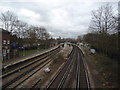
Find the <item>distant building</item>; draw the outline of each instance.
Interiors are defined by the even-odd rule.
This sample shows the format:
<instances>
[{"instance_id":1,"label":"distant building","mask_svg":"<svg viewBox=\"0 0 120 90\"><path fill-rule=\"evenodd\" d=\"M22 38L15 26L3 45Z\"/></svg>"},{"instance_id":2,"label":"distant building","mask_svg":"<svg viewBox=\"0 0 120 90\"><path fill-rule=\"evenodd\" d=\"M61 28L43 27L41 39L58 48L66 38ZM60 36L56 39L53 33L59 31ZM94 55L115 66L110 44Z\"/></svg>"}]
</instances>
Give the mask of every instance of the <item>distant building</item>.
<instances>
[{"instance_id":1,"label":"distant building","mask_svg":"<svg viewBox=\"0 0 120 90\"><path fill-rule=\"evenodd\" d=\"M49 38L50 44L49 43L50 47L54 47L54 46L58 45L58 41L54 39L51 38L50 40Z\"/></svg>"},{"instance_id":2,"label":"distant building","mask_svg":"<svg viewBox=\"0 0 120 90\"><path fill-rule=\"evenodd\" d=\"M1 42L2 42L0 48L1 46L2 56L3 60L8 60L14 58L16 58L18 55L17 42L17 37L15 35L11 35L11 33L10 32L5 30L1 28L0 27L1 35L0 33L1 37L0 35L1 39L2 37Z\"/></svg>"}]
</instances>

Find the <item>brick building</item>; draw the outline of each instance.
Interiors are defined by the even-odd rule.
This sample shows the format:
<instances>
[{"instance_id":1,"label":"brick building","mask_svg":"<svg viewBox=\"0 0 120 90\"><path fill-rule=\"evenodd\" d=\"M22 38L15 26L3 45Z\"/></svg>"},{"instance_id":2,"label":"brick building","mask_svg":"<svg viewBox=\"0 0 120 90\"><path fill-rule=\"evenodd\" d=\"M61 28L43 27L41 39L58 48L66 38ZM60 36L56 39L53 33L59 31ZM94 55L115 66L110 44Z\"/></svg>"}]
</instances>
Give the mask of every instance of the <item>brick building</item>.
<instances>
[{"instance_id":1,"label":"brick building","mask_svg":"<svg viewBox=\"0 0 120 90\"><path fill-rule=\"evenodd\" d=\"M0 35L3 35L1 36L0 37L2 38L1 41L2 42L0 48L1 46L2 56L3 60L8 60L14 58L16 58L18 55L18 50L16 46L17 44L16 45L17 41L17 37L15 35L11 35L11 33L1 28L0 27L1 34Z\"/></svg>"}]
</instances>

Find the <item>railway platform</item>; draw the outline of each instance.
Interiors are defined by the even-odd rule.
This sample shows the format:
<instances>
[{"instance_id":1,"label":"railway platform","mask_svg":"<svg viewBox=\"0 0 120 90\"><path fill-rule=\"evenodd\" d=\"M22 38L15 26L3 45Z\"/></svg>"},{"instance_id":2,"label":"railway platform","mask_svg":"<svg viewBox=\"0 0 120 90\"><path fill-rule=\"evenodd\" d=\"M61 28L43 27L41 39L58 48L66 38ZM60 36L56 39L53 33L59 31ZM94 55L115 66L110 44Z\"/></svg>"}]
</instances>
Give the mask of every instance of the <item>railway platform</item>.
<instances>
[{"instance_id":1,"label":"railway platform","mask_svg":"<svg viewBox=\"0 0 120 90\"><path fill-rule=\"evenodd\" d=\"M41 55L54 49L58 47L59 46L55 46L55 47L50 48L46 50L40 51L29 55L21 57L19 57L13 60L8 60L7 62L3 63L2 62L2 67L6 68L7 67L13 65L17 63L22 62L28 59Z\"/></svg>"}]
</instances>

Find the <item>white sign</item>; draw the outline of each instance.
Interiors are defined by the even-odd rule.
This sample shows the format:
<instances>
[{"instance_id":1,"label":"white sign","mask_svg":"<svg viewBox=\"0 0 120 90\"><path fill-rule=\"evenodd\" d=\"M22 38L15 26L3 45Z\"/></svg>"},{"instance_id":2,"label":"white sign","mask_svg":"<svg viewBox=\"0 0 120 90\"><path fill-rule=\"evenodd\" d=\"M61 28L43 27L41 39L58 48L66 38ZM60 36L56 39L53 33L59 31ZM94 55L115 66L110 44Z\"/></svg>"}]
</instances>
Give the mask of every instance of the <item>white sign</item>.
<instances>
[{"instance_id":1,"label":"white sign","mask_svg":"<svg viewBox=\"0 0 120 90\"><path fill-rule=\"evenodd\" d=\"M90 52L93 54L96 52L95 49L90 49Z\"/></svg>"}]
</instances>

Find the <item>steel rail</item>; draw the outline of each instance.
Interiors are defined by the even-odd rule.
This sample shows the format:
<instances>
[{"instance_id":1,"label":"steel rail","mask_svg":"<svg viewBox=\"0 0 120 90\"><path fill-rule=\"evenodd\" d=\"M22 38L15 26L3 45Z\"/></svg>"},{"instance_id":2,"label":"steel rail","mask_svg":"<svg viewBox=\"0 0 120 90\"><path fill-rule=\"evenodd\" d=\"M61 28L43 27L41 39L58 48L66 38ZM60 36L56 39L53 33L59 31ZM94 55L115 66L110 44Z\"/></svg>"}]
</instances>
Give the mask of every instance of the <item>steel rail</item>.
<instances>
[{"instance_id":1,"label":"steel rail","mask_svg":"<svg viewBox=\"0 0 120 90\"><path fill-rule=\"evenodd\" d=\"M41 78L37 80L34 85L32 85L31 89L35 88L35 87L41 80Z\"/></svg>"},{"instance_id":2,"label":"steel rail","mask_svg":"<svg viewBox=\"0 0 120 90\"><path fill-rule=\"evenodd\" d=\"M80 48L77 46L79 51L79 55L81 55L80 64L81 68L80 69L84 75L85 77L84 76L85 80L84 86L85 85L86 85L86 89L89 90L90 90L90 83L88 74L86 68L86 63L83 58L84 56L84 55ZM81 75L80 76L81 78ZM81 83L82 83L82 82L81 81ZM81 89L81 86L80 87Z\"/></svg>"},{"instance_id":3,"label":"steel rail","mask_svg":"<svg viewBox=\"0 0 120 90\"><path fill-rule=\"evenodd\" d=\"M24 82L28 79L35 74L45 66L51 62L53 59L54 61L55 55L59 54L57 53L55 53L53 58L52 56L48 59L51 59L47 61L49 62L47 62L42 66L39 68L34 72L26 78L12 88L14 89ZM30 88L34 88L37 84L38 83L42 80L40 79Z\"/></svg>"},{"instance_id":4,"label":"steel rail","mask_svg":"<svg viewBox=\"0 0 120 90\"><path fill-rule=\"evenodd\" d=\"M83 55L82 57L83 63L85 70L85 78L86 76L88 90L91 90L91 87L89 78L87 70L85 67L87 67L85 60L83 60ZM81 50L81 52L82 52L82 51Z\"/></svg>"},{"instance_id":5,"label":"steel rail","mask_svg":"<svg viewBox=\"0 0 120 90\"><path fill-rule=\"evenodd\" d=\"M66 64L70 62L69 61L71 58L73 54L74 50L73 48L72 50L68 56L69 56L69 59L68 60L64 65L54 77L47 86L45 90L48 90L52 85L57 78L65 67L66 67Z\"/></svg>"},{"instance_id":6,"label":"steel rail","mask_svg":"<svg viewBox=\"0 0 120 90\"><path fill-rule=\"evenodd\" d=\"M22 67L16 69L12 71L5 74L1 77L0 78L4 79L5 78L17 72L18 72L23 69L30 66L31 65L40 61L41 60L42 60L47 57L53 54L51 52L49 55L45 55L45 56L39 59L37 59L34 61L22 66ZM57 52L57 51L56 50L56 52Z\"/></svg>"},{"instance_id":7,"label":"steel rail","mask_svg":"<svg viewBox=\"0 0 120 90\"><path fill-rule=\"evenodd\" d=\"M28 79L35 74L45 66L52 61L50 59L49 61L45 63L42 67L39 68L34 72L26 78L19 83L13 87L12 88L14 89L24 82Z\"/></svg>"},{"instance_id":8,"label":"steel rail","mask_svg":"<svg viewBox=\"0 0 120 90\"><path fill-rule=\"evenodd\" d=\"M46 60L40 63L36 66L25 72L20 75L14 79L2 86L2 89L6 88L8 86L12 83L13 83L17 80L18 80L23 77L23 76L27 74L42 64L48 60Z\"/></svg>"},{"instance_id":9,"label":"steel rail","mask_svg":"<svg viewBox=\"0 0 120 90\"><path fill-rule=\"evenodd\" d=\"M78 90L80 87L80 62L79 53L77 53L77 66L76 79L76 90Z\"/></svg>"},{"instance_id":10,"label":"steel rail","mask_svg":"<svg viewBox=\"0 0 120 90\"><path fill-rule=\"evenodd\" d=\"M67 68L67 69L64 74L60 82L57 87L57 90L59 90L63 87L63 83L64 85L66 78L67 80L67 76L68 76L70 71L73 64L74 60L73 58L76 53L76 49L75 51L72 58L71 57L70 63Z\"/></svg>"},{"instance_id":11,"label":"steel rail","mask_svg":"<svg viewBox=\"0 0 120 90\"><path fill-rule=\"evenodd\" d=\"M21 61L11 65L5 66L2 67L2 70L16 66L26 62L31 60L32 59L36 58L40 56L42 56L55 50L61 47L59 46L61 45L57 46L57 47L53 49L48 51L36 56L34 56L23 61Z\"/></svg>"},{"instance_id":12,"label":"steel rail","mask_svg":"<svg viewBox=\"0 0 120 90\"><path fill-rule=\"evenodd\" d=\"M83 59L84 56L80 49L77 45L73 45L74 49L72 50L76 51L76 55L77 59L76 58L77 62L77 66L75 67L77 67L76 74L76 82L75 86L76 90L81 89L84 87L85 89L90 90L90 84L89 77L87 73L87 71L85 67L86 67L86 64L84 60ZM62 89L63 85L65 82L69 73L70 69L70 67L73 65L71 64L72 60L71 61L70 63L70 60L69 61L68 67L65 68L67 68L62 77L58 85L57 86L57 90L58 90ZM48 90L59 76L62 71L65 67L63 67L56 75L52 80L47 87ZM71 55L71 57L71 58L68 58L71 59L73 58L72 57L75 57L73 56L75 55ZM82 85L84 86L81 86Z\"/></svg>"},{"instance_id":13,"label":"steel rail","mask_svg":"<svg viewBox=\"0 0 120 90\"><path fill-rule=\"evenodd\" d=\"M13 71L15 68L18 68L27 64L31 62L35 59L41 59L39 58L46 55L47 57L47 53L49 55L51 53L57 50L58 49L60 49L59 46L53 49L43 53L39 55L33 56L35 57L28 58L25 60L12 64L4 67L4 69L2 66L2 72L3 70L1 77L0 75L0 79L5 77L10 73L11 74L13 74L9 72ZM7 72L7 73L6 74L6 72Z\"/></svg>"}]
</instances>

